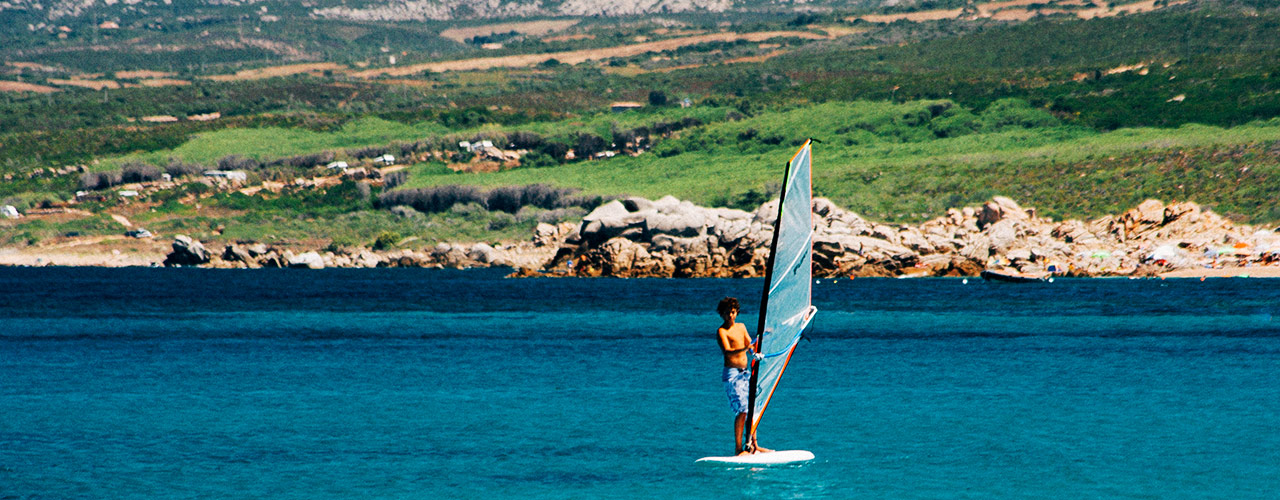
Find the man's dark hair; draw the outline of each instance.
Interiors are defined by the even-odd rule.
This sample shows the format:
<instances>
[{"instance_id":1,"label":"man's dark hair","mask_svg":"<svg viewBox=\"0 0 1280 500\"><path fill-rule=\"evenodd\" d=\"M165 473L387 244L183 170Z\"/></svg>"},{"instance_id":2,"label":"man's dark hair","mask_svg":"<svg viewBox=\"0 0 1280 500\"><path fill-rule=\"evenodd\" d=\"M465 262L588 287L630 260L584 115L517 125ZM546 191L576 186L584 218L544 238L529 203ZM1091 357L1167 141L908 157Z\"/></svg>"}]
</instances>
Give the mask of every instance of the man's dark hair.
<instances>
[{"instance_id":1,"label":"man's dark hair","mask_svg":"<svg viewBox=\"0 0 1280 500\"><path fill-rule=\"evenodd\" d=\"M725 297L718 303L717 310L720 315L726 315L731 311L740 309L739 303L737 299L732 297Z\"/></svg>"}]
</instances>

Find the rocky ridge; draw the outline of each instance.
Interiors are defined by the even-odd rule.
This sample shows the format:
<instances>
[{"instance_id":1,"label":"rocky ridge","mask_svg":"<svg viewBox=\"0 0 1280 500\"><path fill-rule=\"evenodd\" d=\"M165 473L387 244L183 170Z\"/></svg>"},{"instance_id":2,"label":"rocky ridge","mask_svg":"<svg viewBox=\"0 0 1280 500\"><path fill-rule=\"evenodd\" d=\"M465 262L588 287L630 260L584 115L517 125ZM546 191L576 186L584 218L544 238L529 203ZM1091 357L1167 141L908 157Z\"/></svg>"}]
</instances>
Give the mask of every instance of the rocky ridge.
<instances>
[{"instance_id":1,"label":"rocky ridge","mask_svg":"<svg viewBox=\"0 0 1280 500\"><path fill-rule=\"evenodd\" d=\"M980 206L948 210L946 214L918 225L888 224L869 221L822 198L813 200L814 276L973 276L988 268L1031 275L1100 276L1150 276L1171 270L1228 265L1266 265L1280 258L1280 237L1273 231L1240 226L1192 202L1166 204L1151 199L1122 214L1090 220L1052 221L1006 197L996 197ZM655 201L636 197L612 201L587 215L575 233L570 234L541 272L574 276L664 277L752 277L764 274L778 201L770 201L753 212L723 208L705 208L669 196Z\"/></svg>"}]
</instances>

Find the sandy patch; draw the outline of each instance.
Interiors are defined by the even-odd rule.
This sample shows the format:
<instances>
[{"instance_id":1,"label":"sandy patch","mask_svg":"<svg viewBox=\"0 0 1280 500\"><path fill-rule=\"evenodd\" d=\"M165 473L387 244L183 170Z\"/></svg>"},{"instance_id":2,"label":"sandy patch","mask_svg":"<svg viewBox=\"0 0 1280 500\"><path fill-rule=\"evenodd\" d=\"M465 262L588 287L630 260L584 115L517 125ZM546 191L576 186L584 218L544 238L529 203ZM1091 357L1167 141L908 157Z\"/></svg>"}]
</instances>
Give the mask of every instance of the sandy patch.
<instances>
[{"instance_id":1,"label":"sandy patch","mask_svg":"<svg viewBox=\"0 0 1280 500\"><path fill-rule=\"evenodd\" d=\"M981 17L989 17L997 11L1017 7L1023 7L1031 5L1044 5L1054 3L1054 0L1011 0L1002 2L993 2L975 5Z\"/></svg>"},{"instance_id":2,"label":"sandy patch","mask_svg":"<svg viewBox=\"0 0 1280 500\"><path fill-rule=\"evenodd\" d=\"M467 39L479 36L486 36L497 33L507 33L512 31L531 36L539 36L566 29L577 24L578 20L546 20L542 21L519 22L494 24L472 27L447 29L441 32L439 36L462 43Z\"/></svg>"},{"instance_id":3,"label":"sandy patch","mask_svg":"<svg viewBox=\"0 0 1280 500\"><path fill-rule=\"evenodd\" d=\"M553 59L566 64L576 64L588 61L620 57L629 57L650 52L657 52L710 42L729 42L741 40L759 42L778 37L791 37L811 39L825 39L825 36L809 32L793 31L772 31L740 34L736 33L717 33L599 49L593 49L537 54L529 54L426 63L393 68L382 68L353 73L357 77L370 78L382 75L397 76L405 76L427 71L435 72L452 71L481 70L500 67L528 67Z\"/></svg>"},{"instance_id":4,"label":"sandy patch","mask_svg":"<svg viewBox=\"0 0 1280 500\"><path fill-rule=\"evenodd\" d=\"M32 62L5 62L5 65L23 69L27 69L48 72L57 72L62 70L57 68Z\"/></svg>"},{"instance_id":5,"label":"sandy patch","mask_svg":"<svg viewBox=\"0 0 1280 500\"><path fill-rule=\"evenodd\" d=\"M148 70L134 70L130 71L118 71L114 73L115 78L120 79L159 79L168 77L173 75L175 73L169 72L156 71Z\"/></svg>"},{"instance_id":6,"label":"sandy patch","mask_svg":"<svg viewBox=\"0 0 1280 500\"><path fill-rule=\"evenodd\" d=\"M1280 278L1280 266L1255 266L1253 267L1243 267L1188 269L1168 272L1160 275L1161 278L1219 278L1242 277L1265 278Z\"/></svg>"},{"instance_id":7,"label":"sandy patch","mask_svg":"<svg viewBox=\"0 0 1280 500\"><path fill-rule=\"evenodd\" d=\"M923 11L908 13L876 15L865 15L852 19L859 19L874 23L881 23L886 24L901 20L907 20L915 22L932 21L946 19L954 19L959 17L963 13L963 9L950 9L946 10L941 10Z\"/></svg>"},{"instance_id":8,"label":"sandy patch","mask_svg":"<svg viewBox=\"0 0 1280 500\"><path fill-rule=\"evenodd\" d=\"M60 89L53 87L22 82L4 81L0 81L0 92L25 92L48 93L56 92Z\"/></svg>"},{"instance_id":9,"label":"sandy patch","mask_svg":"<svg viewBox=\"0 0 1280 500\"><path fill-rule=\"evenodd\" d=\"M1081 19L1090 19L1100 17L1111 17L1122 13L1129 14L1148 12L1161 8L1155 5L1156 0L1149 0L1135 3L1115 6L1111 8L1103 7L1078 11L1077 14ZM1180 1L1172 1L1164 5L1164 7L1186 4L1190 0L1182 0Z\"/></svg>"},{"instance_id":10,"label":"sandy patch","mask_svg":"<svg viewBox=\"0 0 1280 500\"><path fill-rule=\"evenodd\" d=\"M155 123L168 123L177 122L178 118L173 116L165 115L155 115L151 116L146 116L139 119L144 122Z\"/></svg>"},{"instance_id":11,"label":"sandy patch","mask_svg":"<svg viewBox=\"0 0 1280 500\"><path fill-rule=\"evenodd\" d=\"M314 63L287 65L270 67L239 71L230 75L213 75L205 78L217 81L236 81L261 79L307 73L319 74L327 70L340 71L346 68L338 63L326 62L328 63Z\"/></svg>"},{"instance_id":12,"label":"sandy patch","mask_svg":"<svg viewBox=\"0 0 1280 500\"><path fill-rule=\"evenodd\" d=\"M142 86L147 87L181 86L189 85L193 82L183 80L171 79L154 78L152 79L148 79L140 80L139 82Z\"/></svg>"},{"instance_id":13,"label":"sandy patch","mask_svg":"<svg viewBox=\"0 0 1280 500\"><path fill-rule=\"evenodd\" d=\"M853 27L838 25L822 25L813 27L827 33L828 37L832 38L836 38L868 32L869 28Z\"/></svg>"},{"instance_id":14,"label":"sandy patch","mask_svg":"<svg viewBox=\"0 0 1280 500\"><path fill-rule=\"evenodd\" d=\"M541 41L545 43L580 40L592 40L596 38L596 36L591 34L572 34L568 35L561 35L542 38Z\"/></svg>"},{"instance_id":15,"label":"sandy patch","mask_svg":"<svg viewBox=\"0 0 1280 500\"><path fill-rule=\"evenodd\" d=\"M48 82L58 85L82 87L96 90L107 89L119 89L121 85L113 80L95 80L73 79L48 79Z\"/></svg>"},{"instance_id":16,"label":"sandy patch","mask_svg":"<svg viewBox=\"0 0 1280 500\"><path fill-rule=\"evenodd\" d=\"M70 249L53 250L40 248L22 249L0 249L0 266L89 266L112 267L147 266L157 265L163 262L167 254L153 245L148 245L149 248L138 248L125 250L100 248Z\"/></svg>"}]
</instances>

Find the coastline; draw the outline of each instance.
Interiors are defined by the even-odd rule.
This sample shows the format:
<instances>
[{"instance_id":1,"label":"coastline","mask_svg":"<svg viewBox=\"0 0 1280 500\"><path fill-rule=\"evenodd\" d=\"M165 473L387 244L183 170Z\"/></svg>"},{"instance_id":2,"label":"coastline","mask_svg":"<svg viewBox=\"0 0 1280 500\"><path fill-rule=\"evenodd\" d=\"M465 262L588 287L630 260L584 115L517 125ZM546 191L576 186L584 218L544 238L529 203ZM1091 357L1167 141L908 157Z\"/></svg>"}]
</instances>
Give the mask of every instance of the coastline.
<instances>
[{"instance_id":1,"label":"coastline","mask_svg":"<svg viewBox=\"0 0 1280 500\"><path fill-rule=\"evenodd\" d=\"M50 251L37 248L25 249L6 248L0 249L0 267L38 267L49 266L72 267L104 267L111 268L134 267L162 267L166 257L165 253L152 251L122 252L118 249L88 248L80 247L84 250L74 251L63 248ZM1263 266L1179 269L1160 273L1156 276L1162 279L1239 278L1280 278L1280 266ZM518 264L512 266L518 273L520 269L534 269L541 266L536 262L550 260L552 254L544 251L537 255L528 255L524 258L516 259L521 262L496 262L490 265L475 263L467 267L500 267L507 264ZM540 273L525 273L521 276L540 276ZM1099 278L1124 276L1097 275ZM422 267L447 267L438 265Z\"/></svg>"}]
</instances>

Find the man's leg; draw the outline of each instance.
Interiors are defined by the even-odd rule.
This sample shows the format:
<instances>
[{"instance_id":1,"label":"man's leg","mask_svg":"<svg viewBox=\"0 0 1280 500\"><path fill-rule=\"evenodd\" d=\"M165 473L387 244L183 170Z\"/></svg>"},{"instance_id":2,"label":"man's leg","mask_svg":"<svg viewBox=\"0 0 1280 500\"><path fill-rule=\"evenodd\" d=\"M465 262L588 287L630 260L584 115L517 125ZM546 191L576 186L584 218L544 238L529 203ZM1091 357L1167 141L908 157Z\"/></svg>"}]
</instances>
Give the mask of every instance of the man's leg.
<instances>
[{"instance_id":1,"label":"man's leg","mask_svg":"<svg viewBox=\"0 0 1280 500\"><path fill-rule=\"evenodd\" d=\"M746 413L738 413L735 419L735 449L734 454L741 454L745 453L742 441L746 418Z\"/></svg>"}]
</instances>

